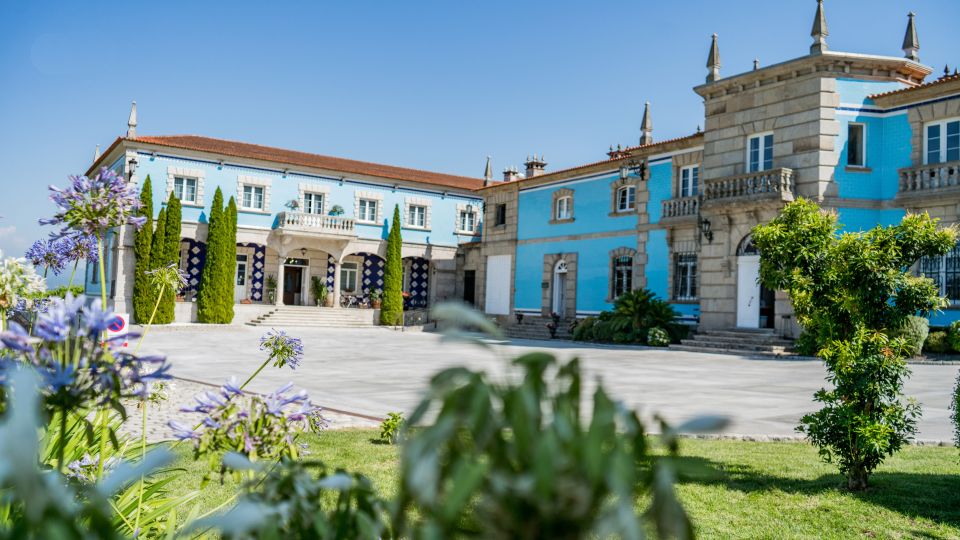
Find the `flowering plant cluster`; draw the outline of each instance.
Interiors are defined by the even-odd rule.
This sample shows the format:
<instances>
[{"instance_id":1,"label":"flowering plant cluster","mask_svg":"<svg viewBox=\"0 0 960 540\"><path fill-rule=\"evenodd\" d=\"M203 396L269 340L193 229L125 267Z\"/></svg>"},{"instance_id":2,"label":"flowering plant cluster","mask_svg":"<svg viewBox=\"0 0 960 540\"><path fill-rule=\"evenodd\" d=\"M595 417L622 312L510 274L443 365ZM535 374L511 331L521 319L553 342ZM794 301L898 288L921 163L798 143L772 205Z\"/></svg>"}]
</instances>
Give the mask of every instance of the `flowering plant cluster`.
<instances>
[{"instance_id":1,"label":"flowering plant cluster","mask_svg":"<svg viewBox=\"0 0 960 540\"><path fill-rule=\"evenodd\" d=\"M30 365L41 375L41 391L45 405L52 410L70 410L109 405L124 415L121 397L146 396L154 382L169 379L169 364L161 356L137 356L121 350L115 345L129 336L121 336L102 342L100 336L116 318L111 311L102 309L99 300L86 307L81 297L76 299L69 293L65 299L51 299L46 312L39 315L31 335L18 323L11 323L9 330L0 333L0 342L4 346L0 351L0 371L6 371L20 364ZM0 375L0 386L4 381Z\"/></svg>"},{"instance_id":2,"label":"flowering plant cluster","mask_svg":"<svg viewBox=\"0 0 960 540\"><path fill-rule=\"evenodd\" d=\"M285 331L271 330L261 337L260 346L260 351L269 351L269 356L268 361L273 359L275 367L282 367L289 365L292 369L296 369L299 365L303 357L303 347L301 338L289 337Z\"/></svg>"},{"instance_id":3,"label":"flowering plant cluster","mask_svg":"<svg viewBox=\"0 0 960 540\"><path fill-rule=\"evenodd\" d=\"M80 232L102 239L108 229L127 224L139 227L145 223L147 217L136 215L141 205L135 186L127 182L113 170L104 167L93 179L83 176L70 176L71 184L65 190L50 185L50 198L59 209L51 219L40 219L40 224L64 226L57 236L67 236Z\"/></svg>"},{"instance_id":4,"label":"flowering plant cluster","mask_svg":"<svg viewBox=\"0 0 960 540\"><path fill-rule=\"evenodd\" d=\"M26 260L18 258L3 258L0 251L0 316L16 305L19 299L28 298L43 291L45 286L42 280L35 270Z\"/></svg>"},{"instance_id":5,"label":"flowering plant cluster","mask_svg":"<svg viewBox=\"0 0 960 540\"><path fill-rule=\"evenodd\" d=\"M205 456L209 457L211 470L223 470L219 460L221 452L234 452L242 455L252 461L288 459L296 459L302 452L302 446L296 443L296 435L303 431L318 432L327 426L327 422L321 414L321 409L311 403L304 389L291 394L292 383L287 383L269 395L245 395L232 377L217 391L208 391L195 396L196 405L180 410L205 415L197 428L190 428L175 420L168 423L176 439L193 441L195 450L195 460Z\"/></svg>"},{"instance_id":6,"label":"flowering plant cluster","mask_svg":"<svg viewBox=\"0 0 960 540\"><path fill-rule=\"evenodd\" d=\"M72 233L65 236L36 241L25 253L26 257L34 267L44 267L44 275L51 272L55 275L59 275L67 265L72 264L76 265L79 261L86 260L92 263L96 263L98 259L95 237L80 233Z\"/></svg>"}]
</instances>

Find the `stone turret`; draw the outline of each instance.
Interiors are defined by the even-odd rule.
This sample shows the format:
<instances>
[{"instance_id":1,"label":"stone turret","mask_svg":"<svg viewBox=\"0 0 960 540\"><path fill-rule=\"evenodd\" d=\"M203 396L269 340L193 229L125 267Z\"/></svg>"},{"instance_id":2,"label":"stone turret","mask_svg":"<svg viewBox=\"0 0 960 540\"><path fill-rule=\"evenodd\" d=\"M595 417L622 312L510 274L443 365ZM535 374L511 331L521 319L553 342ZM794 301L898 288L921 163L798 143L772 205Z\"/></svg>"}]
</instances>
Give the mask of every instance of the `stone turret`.
<instances>
[{"instance_id":1,"label":"stone turret","mask_svg":"<svg viewBox=\"0 0 960 540\"><path fill-rule=\"evenodd\" d=\"M918 54L920 47L915 24L915 13L911 12L908 15L908 22L902 46L905 57L915 62L921 61Z\"/></svg>"},{"instance_id":2,"label":"stone turret","mask_svg":"<svg viewBox=\"0 0 960 540\"><path fill-rule=\"evenodd\" d=\"M650 102L646 102L641 125L641 129L642 133L639 142L640 146L653 144L653 129L652 120L650 114Z\"/></svg>"},{"instance_id":3,"label":"stone turret","mask_svg":"<svg viewBox=\"0 0 960 540\"><path fill-rule=\"evenodd\" d=\"M813 37L814 41L810 48L810 54L820 54L828 50L826 38L829 34L823 7L823 0L818 0L818 3L815 18L811 32L811 37Z\"/></svg>"},{"instance_id":4,"label":"stone turret","mask_svg":"<svg viewBox=\"0 0 960 540\"><path fill-rule=\"evenodd\" d=\"M718 44L718 34L714 33L712 36L712 40L710 50L708 54L707 68L709 69L709 73L706 79L706 83L714 82L720 79L720 58Z\"/></svg>"},{"instance_id":5,"label":"stone turret","mask_svg":"<svg viewBox=\"0 0 960 540\"><path fill-rule=\"evenodd\" d=\"M128 129L126 134L127 138L136 138L137 114L136 103L134 100L132 103L131 110L128 121Z\"/></svg>"}]
</instances>

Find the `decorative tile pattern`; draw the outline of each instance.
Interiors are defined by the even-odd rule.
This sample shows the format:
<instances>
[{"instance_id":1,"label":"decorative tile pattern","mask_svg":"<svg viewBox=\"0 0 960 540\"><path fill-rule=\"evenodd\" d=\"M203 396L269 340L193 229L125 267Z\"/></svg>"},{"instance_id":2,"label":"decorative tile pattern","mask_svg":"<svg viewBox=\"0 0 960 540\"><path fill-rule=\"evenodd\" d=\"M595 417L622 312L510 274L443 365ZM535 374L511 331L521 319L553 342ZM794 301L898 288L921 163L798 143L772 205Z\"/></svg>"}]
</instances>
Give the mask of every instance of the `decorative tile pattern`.
<instances>
[{"instance_id":1,"label":"decorative tile pattern","mask_svg":"<svg viewBox=\"0 0 960 540\"><path fill-rule=\"evenodd\" d=\"M188 238L182 238L181 244L187 244L187 262L186 266L187 280L187 286L183 289L182 294L187 295L191 295L197 292L201 277L202 270L205 263L206 253L206 244L196 240Z\"/></svg>"},{"instance_id":2,"label":"decorative tile pattern","mask_svg":"<svg viewBox=\"0 0 960 540\"><path fill-rule=\"evenodd\" d=\"M263 300L265 272L265 246L254 243L238 243L237 245L241 247L254 248L253 259L251 289L251 300L258 302Z\"/></svg>"},{"instance_id":3,"label":"decorative tile pattern","mask_svg":"<svg viewBox=\"0 0 960 540\"><path fill-rule=\"evenodd\" d=\"M429 302L429 261L423 258L418 257L409 259L411 261L409 267L410 276L409 281L409 296L405 300L405 308L424 308L428 306Z\"/></svg>"},{"instance_id":4,"label":"decorative tile pattern","mask_svg":"<svg viewBox=\"0 0 960 540\"><path fill-rule=\"evenodd\" d=\"M360 253L357 255L362 255L364 259L360 277L361 283L361 290L365 296L374 290L382 290L384 286L385 260L377 255L369 253Z\"/></svg>"},{"instance_id":5,"label":"decorative tile pattern","mask_svg":"<svg viewBox=\"0 0 960 540\"><path fill-rule=\"evenodd\" d=\"M335 282L336 264L336 259L332 255L328 255L327 263L326 282L326 286L329 293L332 294L334 291Z\"/></svg>"}]
</instances>

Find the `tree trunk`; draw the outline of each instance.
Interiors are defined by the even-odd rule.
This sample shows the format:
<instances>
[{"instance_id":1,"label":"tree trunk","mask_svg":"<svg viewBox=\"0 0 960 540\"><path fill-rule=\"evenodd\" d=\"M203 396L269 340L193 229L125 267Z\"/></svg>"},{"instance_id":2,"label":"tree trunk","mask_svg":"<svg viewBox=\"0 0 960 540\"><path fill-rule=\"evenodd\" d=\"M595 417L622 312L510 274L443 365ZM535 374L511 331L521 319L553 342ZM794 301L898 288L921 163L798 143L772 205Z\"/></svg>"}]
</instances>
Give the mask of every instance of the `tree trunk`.
<instances>
[{"instance_id":1,"label":"tree trunk","mask_svg":"<svg viewBox=\"0 0 960 540\"><path fill-rule=\"evenodd\" d=\"M861 467L848 472L848 489L852 491L862 491L867 489L869 473Z\"/></svg>"}]
</instances>

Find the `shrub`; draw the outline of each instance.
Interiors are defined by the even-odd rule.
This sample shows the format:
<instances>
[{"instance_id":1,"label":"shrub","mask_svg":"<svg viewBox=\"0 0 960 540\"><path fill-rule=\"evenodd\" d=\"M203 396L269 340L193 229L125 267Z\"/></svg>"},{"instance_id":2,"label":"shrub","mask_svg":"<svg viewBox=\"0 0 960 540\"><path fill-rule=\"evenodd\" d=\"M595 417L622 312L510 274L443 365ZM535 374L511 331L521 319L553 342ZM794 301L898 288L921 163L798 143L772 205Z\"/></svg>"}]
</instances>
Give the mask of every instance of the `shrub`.
<instances>
[{"instance_id":1,"label":"shrub","mask_svg":"<svg viewBox=\"0 0 960 540\"><path fill-rule=\"evenodd\" d=\"M915 316L908 316L902 325L896 330L891 333L891 337L901 337L906 341L906 346L905 350L909 356L914 357L920 355L929 332L929 323L926 318Z\"/></svg>"},{"instance_id":2,"label":"shrub","mask_svg":"<svg viewBox=\"0 0 960 540\"><path fill-rule=\"evenodd\" d=\"M230 244L233 235L230 223L230 210L224 208L222 191L218 187L214 195L209 219L206 260L202 272L197 298L197 317L199 322L226 324L231 323L233 316L233 295L230 288L235 271L235 256L230 259L230 254L235 252L235 242L232 250Z\"/></svg>"},{"instance_id":3,"label":"shrub","mask_svg":"<svg viewBox=\"0 0 960 540\"><path fill-rule=\"evenodd\" d=\"M941 354L950 352L950 346L947 332L942 331L933 331L935 332L930 332L923 347L924 350L932 353Z\"/></svg>"},{"instance_id":4,"label":"shrub","mask_svg":"<svg viewBox=\"0 0 960 540\"><path fill-rule=\"evenodd\" d=\"M948 334L948 340L951 348L953 352L960 352L960 321L955 321L950 324L947 332Z\"/></svg>"},{"instance_id":5,"label":"shrub","mask_svg":"<svg viewBox=\"0 0 960 540\"><path fill-rule=\"evenodd\" d=\"M328 293L325 278L320 276L311 276L311 291L318 306L324 306L328 295Z\"/></svg>"},{"instance_id":6,"label":"shrub","mask_svg":"<svg viewBox=\"0 0 960 540\"><path fill-rule=\"evenodd\" d=\"M399 439L400 433L404 423L403 414L398 412L389 412L386 419L383 420L380 425L380 432L379 436L380 440L389 444L396 444Z\"/></svg>"},{"instance_id":7,"label":"shrub","mask_svg":"<svg viewBox=\"0 0 960 540\"><path fill-rule=\"evenodd\" d=\"M580 321L572 333L573 339L577 341L593 341L594 337L594 330L597 320L595 317L586 317Z\"/></svg>"},{"instance_id":8,"label":"shrub","mask_svg":"<svg viewBox=\"0 0 960 540\"><path fill-rule=\"evenodd\" d=\"M667 347L671 342L670 337L664 329L655 326L648 331L647 340L648 345L656 347Z\"/></svg>"},{"instance_id":9,"label":"shrub","mask_svg":"<svg viewBox=\"0 0 960 540\"><path fill-rule=\"evenodd\" d=\"M623 294L615 300L613 310L603 312L596 318L587 318L581 321L573 333L573 340L584 341L611 342L623 344L632 343L646 343L650 328L659 328L667 332L669 341L678 341L686 336L689 328L675 322L678 314L669 303L658 298L650 290L636 290Z\"/></svg>"}]
</instances>

